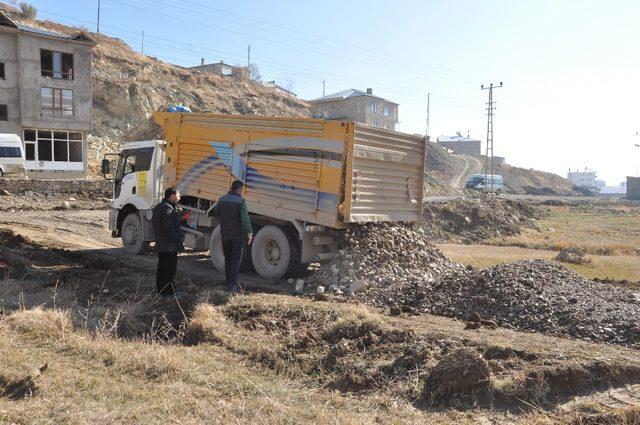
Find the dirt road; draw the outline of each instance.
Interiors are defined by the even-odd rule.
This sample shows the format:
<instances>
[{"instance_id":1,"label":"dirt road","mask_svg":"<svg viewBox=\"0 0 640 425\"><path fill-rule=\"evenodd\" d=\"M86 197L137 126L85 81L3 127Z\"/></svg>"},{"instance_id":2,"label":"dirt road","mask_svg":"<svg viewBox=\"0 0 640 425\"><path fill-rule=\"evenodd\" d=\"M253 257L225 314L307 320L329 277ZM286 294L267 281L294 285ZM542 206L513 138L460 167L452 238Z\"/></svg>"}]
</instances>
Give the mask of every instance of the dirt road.
<instances>
[{"instance_id":1,"label":"dirt road","mask_svg":"<svg viewBox=\"0 0 640 425\"><path fill-rule=\"evenodd\" d=\"M8 212L0 211L0 228L7 228L47 247L82 251L101 258L117 259L125 264L142 272L151 274L155 273L156 261L155 254L132 256L121 249L120 239L112 238L108 226L108 210L72 210L70 211L34 211ZM224 274L213 269L207 253L185 253L180 255L179 264L179 273L181 277L187 277L198 283L216 285L224 285ZM288 292L291 286L283 283L268 283L254 274L242 274L241 283L246 284L248 289L267 291Z\"/></svg>"},{"instance_id":2,"label":"dirt road","mask_svg":"<svg viewBox=\"0 0 640 425\"><path fill-rule=\"evenodd\" d=\"M463 155L453 155L457 158L461 159L465 163L464 167L460 173L452 179L450 180L449 184L453 187L462 188L466 182L467 178L482 169L482 163L480 159L471 156Z\"/></svg>"}]
</instances>

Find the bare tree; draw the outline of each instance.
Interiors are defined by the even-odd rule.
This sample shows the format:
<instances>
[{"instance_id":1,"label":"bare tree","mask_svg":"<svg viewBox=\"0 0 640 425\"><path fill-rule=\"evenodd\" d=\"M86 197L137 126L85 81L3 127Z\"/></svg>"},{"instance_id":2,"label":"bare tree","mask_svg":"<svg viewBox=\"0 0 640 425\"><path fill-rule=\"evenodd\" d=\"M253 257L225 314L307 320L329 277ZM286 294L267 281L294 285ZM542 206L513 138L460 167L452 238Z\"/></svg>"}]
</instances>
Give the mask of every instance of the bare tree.
<instances>
[{"instance_id":1,"label":"bare tree","mask_svg":"<svg viewBox=\"0 0 640 425\"><path fill-rule=\"evenodd\" d=\"M19 3L19 7L23 16L24 17L28 19L33 20L36 18L37 14L37 9L32 5L24 1Z\"/></svg>"},{"instance_id":2,"label":"bare tree","mask_svg":"<svg viewBox=\"0 0 640 425\"><path fill-rule=\"evenodd\" d=\"M295 87L295 81L291 76L287 75L285 75L285 76L282 80L282 87L289 91L289 92L293 92Z\"/></svg>"},{"instance_id":3,"label":"bare tree","mask_svg":"<svg viewBox=\"0 0 640 425\"><path fill-rule=\"evenodd\" d=\"M252 79L256 81L261 81L262 77L256 64L251 63L248 67L249 69L249 74Z\"/></svg>"}]
</instances>

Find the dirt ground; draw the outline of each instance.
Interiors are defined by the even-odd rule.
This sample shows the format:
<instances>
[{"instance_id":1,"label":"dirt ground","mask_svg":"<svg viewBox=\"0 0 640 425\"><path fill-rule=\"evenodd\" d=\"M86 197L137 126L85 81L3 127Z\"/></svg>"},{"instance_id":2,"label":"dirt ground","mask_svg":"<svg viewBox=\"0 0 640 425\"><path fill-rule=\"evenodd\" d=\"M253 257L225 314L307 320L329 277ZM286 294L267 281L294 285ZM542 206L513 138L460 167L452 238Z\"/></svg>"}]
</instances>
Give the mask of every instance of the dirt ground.
<instances>
[{"instance_id":1,"label":"dirt ground","mask_svg":"<svg viewBox=\"0 0 640 425\"><path fill-rule=\"evenodd\" d=\"M109 236L106 210L64 210L56 211L0 211L0 421L21 423L51 421L158 422L361 423L636 423L640 418L640 357L634 348L506 329L488 321L458 320L408 310L394 313L358 302L358 298L332 295L294 297L286 294L289 286L266 284L250 274L242 277L251 293L231 298L219 288L223 277L213 270L207 256L195 253L180 255L178 285L188 293L184 299L159 299L154 292L155 255L131 257L119 249L120 241ZM492 219L499 223L517 209L510 205L508 214Z\"/></svg>"}]
</instances>

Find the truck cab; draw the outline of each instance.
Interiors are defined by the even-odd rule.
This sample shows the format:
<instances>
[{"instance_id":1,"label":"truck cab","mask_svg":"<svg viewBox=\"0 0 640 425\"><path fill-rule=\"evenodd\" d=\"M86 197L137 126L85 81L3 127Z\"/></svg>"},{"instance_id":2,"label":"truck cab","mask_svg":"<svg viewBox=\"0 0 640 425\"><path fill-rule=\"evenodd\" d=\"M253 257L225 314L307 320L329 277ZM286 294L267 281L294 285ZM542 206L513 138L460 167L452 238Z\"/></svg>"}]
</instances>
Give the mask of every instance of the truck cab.
<instances>
[{"instance_id":1,"label":"truck cab","mask_svg":"<svg viewBox=\"0 0 640 425\"><path fill-rule=\"evenodd\" d=\"M162 198L162 169L164 158L164 147L167 142L155 140L126 143L120 153L107 155L103 161L103 171L105 175L113 173L113 203L109 213L109 227L114 237L121 237L124 249L129 253L138 254L145 252L153 238L153 230L151 221L153 208ZM115 161L110 162L109 156L115 157ZM116 164L113 171L111 166L112 162Z\"/></svg>"}]
</instances>

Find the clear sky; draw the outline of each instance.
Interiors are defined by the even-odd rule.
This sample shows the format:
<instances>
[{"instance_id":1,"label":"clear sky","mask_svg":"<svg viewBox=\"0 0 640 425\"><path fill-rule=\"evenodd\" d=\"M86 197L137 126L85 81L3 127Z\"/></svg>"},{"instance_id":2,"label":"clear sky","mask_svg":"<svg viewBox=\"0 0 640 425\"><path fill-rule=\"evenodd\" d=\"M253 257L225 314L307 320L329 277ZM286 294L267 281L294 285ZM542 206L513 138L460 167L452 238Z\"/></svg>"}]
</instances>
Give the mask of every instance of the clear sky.
<instances>
[{"instance_id":1,"label":"clear sky","mask_svg":"<svg viewBox=\"0 0 640 425\"><path fill-rule=\"evenodd\" d=\"M374 93L400 103L400 131L412 133L425 133L427 93L431 93L431 136L451 135L458 131L486 140L485 92L480 90L480 84L504 81L504 87L495 91L495 154L505 156L510 164L554 172L565 176L568 169L591 167L610 185L617 185L627 175L640 174L640 135L639 105L640 93L640 0L444 0L352 1L336 0L312 1L204 0L102 0L101 31L121 38L137 50L141 50L141 31L145 31L145 53L184 66L198 65L202 56L209 62L246 63L247 46L251 44L251 58L258 66L264 80L273 80L290 87L304 100L322 96L322 79L326 80L326 94L348 88L374 88ZM97 0L30 0L39 10L39 17L95 29Z\"/></svg>"}]
</instances>

